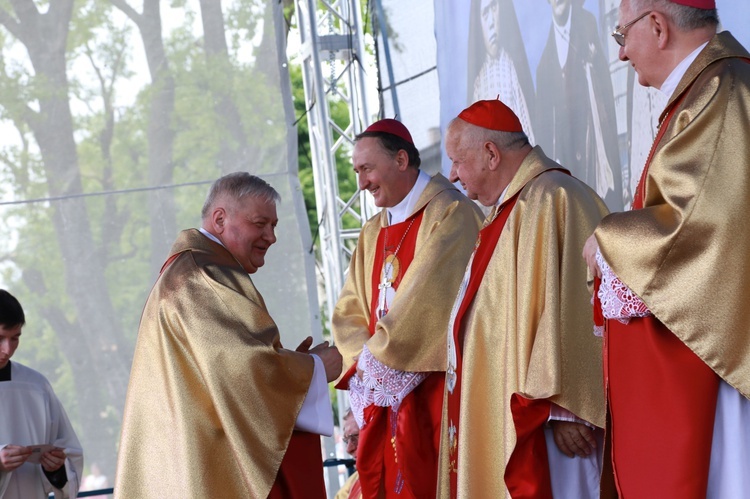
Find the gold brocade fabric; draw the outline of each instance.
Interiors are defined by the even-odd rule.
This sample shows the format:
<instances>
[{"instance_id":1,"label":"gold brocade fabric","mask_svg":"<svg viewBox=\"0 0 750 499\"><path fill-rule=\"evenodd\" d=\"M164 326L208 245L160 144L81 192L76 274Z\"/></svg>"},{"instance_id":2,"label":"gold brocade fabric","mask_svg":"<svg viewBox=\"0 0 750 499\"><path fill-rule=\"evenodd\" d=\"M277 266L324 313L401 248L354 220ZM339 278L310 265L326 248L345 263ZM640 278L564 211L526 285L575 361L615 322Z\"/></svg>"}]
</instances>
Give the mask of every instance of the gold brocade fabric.
<instances>
[{"instance_id":1,"label":"gold brocade fabric","mask_svg":"<svg viewBox=\"0 0 750 499\"><path fill-rule=\"evenodd\" d=\"M357 247L350 262L349 273L334 311L332 326L335 342L343 356L343 374L354 364L354 358L360 354L365 343L376 359L391 368L404 371L417 372L444 371L446 366L446 330L451 308L467 262L471 254L482 218L480 209L461 193L442 175L438 174L430 180L418 201L413 213L426 206L417 236L414 257L400 284L387 315L378 321L374 334L371 338L368 330L372 293L372 271L379 231L388 224L385 209L370 219L361 231Z\"/></svg>"},{"instance_id":2,"label":"gold brocade fabric","mask_svg":"<svg viewBox=\"0 0 750 499\"><path fill-rule=\"evenodd\" d=\"M170 253L178 255L157 280L143 311L134 357L125 408L117 467L116 496L124 499L238 497L266 498L271 489L313 375L314 361L309 355L282 349L278 331L250 277L228 251L194 229L180 233Z\"/></svg>"},{"instance_id":3,"label":"gold brocade fabric","mask_svg":"<svg viewBox=\"0 0 750 499\"><path fill-rule=\"evenodd\" d=\"M355 498L350 497L352 488L355 482L359 481L359 474L355 471L347 480L344 484L339 490L334 497L334 499L355 499ZM356 498L357 499L361 499L362 496L360 492Z\"/></svg>"},{"instance_id":4,"label":"gold brocade fabric","mask_svg":"<svg viewBox=\"0 0 750 499\"><path fill-rule=\"evenodd\" d=\"M654 315L721 377L746 397L750 397L750 278L750 230L747 218L750 196L750 64L738 58L750 55L727 31L713 38L689 68L673 95L667 108L685 94L653 156L645 186L644 209L613 214L604 219L596 233L602 254L618 277L642 299Z\"/></svg>"},{"instance_id":5,"label":"gold brocade fabric","mask_svg":"<svg viewBox=\"0 0 750 499\"><path fill-rule=\"evenodd\" d=\"M591 296L587 284L587 268L581 257L584 242L608 210L593 190L578 180L560 171L543 171L559 167L536 146L527 156L509 186L506 200L521 191L517 202L504 227L475 297L463 320L463 357L458 448L458 495L463 498L506 497L507 491L504 480L505 467L516 444L515 428L510 407L511 396L516 393L530 399L547 399L599 427L605 424L601 340L593 335ZM449 478L447 458L448 452L447 415L444 409L439 496L448 497Z\"/></svg>"}]
</instances>

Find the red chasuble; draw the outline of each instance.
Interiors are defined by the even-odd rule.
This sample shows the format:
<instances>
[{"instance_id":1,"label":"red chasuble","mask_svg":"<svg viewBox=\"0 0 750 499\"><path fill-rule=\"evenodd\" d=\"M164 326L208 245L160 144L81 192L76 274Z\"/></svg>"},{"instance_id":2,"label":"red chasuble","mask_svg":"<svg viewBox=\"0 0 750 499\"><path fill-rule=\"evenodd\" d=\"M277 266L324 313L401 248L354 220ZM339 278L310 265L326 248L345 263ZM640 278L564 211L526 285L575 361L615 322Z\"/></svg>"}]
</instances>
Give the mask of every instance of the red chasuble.
<instances>
[{"instance_id":1,"label":"red chasuble","mask_svg":"<svg viewBox=\"0 0 750 499\"><path fill-rule=\"evenodd\" d=\"M517 437L517 442L507 467L505 477L507 486L513 497L551 497L551 487L543 425L547 421L549 414L549 402L545 400L528 400L516 394L512 396L511 405ZM461 385L463 330L461 323L476 294L504 227L521 191L499 206L498 216L480 231L471 263L470 276L465 294L456 315L452 332L456 351L455 386L453 392L448 394L448 409L450 441L449 457L450 463L450 487L451 497L457 497L457 483L458 451Z\"/></svg>"},{"instance_id":2,"label":"red chasuble","mask_svg":"<svg viewBox=\"0 0 750 499\"><path fill-rule=\"evenodd\" d=\"M603 362L609 414L608 438L611 442L612 461L618 493L622 497L705 498L707 487L719 377L660 321L654 315L642 318L631 318L627 326L614 319L604 320L605 336ZM653 154L681 100L677 99L667 114L656 137L635 193L632 210L643 209L646 179ZM598 325L603 319L596 280L594 318Z\"/></svg>"},{"instance_id":3,"label":"red chasuble","mask_svg":"<svg viewBox=\"0 0 750 499\"><path fill-rule=\"evenodd\" d=\"M404 399L396 413L391 408L371 405L364 410L365 425L360 432L357 465L362 496L366 499L380 497L417 498L434 498L436 494L438 454L439 450L444 373L432 373ZM378 238L372 275L372 298L369 331L373 336L378 318L389 311L380 300L381 287L386 293L390 288L395 292L414 257L417 237L423 214L422 209L401 223L381 228ZM356 364L342 381L346 383L356 368Z\"/></svg>"}]
</instances>

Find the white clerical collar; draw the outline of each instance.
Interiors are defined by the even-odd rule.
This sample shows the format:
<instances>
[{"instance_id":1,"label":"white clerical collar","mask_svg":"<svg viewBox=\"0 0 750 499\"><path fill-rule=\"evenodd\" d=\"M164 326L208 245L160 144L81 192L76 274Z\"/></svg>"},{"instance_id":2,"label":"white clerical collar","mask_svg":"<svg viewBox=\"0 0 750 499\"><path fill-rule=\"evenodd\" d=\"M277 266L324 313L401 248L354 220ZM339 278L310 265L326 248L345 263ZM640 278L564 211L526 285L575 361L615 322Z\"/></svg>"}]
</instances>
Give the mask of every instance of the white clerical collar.
<instances>
[{"instance_id":1,"label":"white clerical collar","mask_svg":"<svg viewBox=\"0 0 750 499\"><path fill-rule=\"evenodd\" d=\"M563 68L567 60L569 48L570 38L571 19L573 7L571 5L568 10L567 20L563 26L558 25L553 15L553 24L558 60L561 68Z\"/></svg>"},{"instance_id":2,"label":"white clerical collar","mask_svg":"<svg viewBox=\"0 0 750 499\"><path fill-rule=\"evenodd\" d=\"M677 65L661 86L659 90L665 95L669 100L689 67L695 60L701 51L705 48L708 43L708 41L698 47Z\"/></svg>"},{"instance_id":3,"label":"white clerical collar","mask_svg":"<svg viewBox=\"0 0 750 499\"><path fill-rule=\"evenodd\" d=\"M217 237L201 227L201 228L198 229L201 233L213 241L219 244L224 247L225 247L223 244Z\"/></svg>"},{"instance_id":4,"label":"white clerical collar","mask_svg":"<svg viewBox=\"0 0 750 499\"><path fill-rule=\"evenodd\" d=\"M506 194L510 185L510 182L503 191L495 204L495 206L499 206L504 200Z\"/></svg>"},{"instance_id":5,"label":"white clerical collar","mask_svg":"<svg viewBox=\"0 0 750 499\"><path fill-rule=\"evenodd\" d=\"M394 225L402 222L408 218L412 213L417 202L422 193L431 179L431 177L423 171L419 170L419 174L413 187L404 199L396 205L386 209L389 217L389 225Z\"/></svg>"}]
</instances>

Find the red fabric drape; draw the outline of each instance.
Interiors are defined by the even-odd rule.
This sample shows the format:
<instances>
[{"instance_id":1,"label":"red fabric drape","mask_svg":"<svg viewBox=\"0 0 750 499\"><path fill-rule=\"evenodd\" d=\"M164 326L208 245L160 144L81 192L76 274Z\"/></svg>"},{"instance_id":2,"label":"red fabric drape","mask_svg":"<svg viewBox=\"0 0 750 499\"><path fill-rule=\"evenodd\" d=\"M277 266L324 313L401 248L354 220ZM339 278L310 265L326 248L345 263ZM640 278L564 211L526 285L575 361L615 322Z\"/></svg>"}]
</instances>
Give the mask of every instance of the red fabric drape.
<instances>
[{"instance_id":1,"label":"red fabric drape","mask_svg":"<svg viewBox=\"0 0 750 499\"><path fill-rule=\"evenodd\" d=\"M620 497L629 498L651 497L668 498L705 498L706 492L719 378L710 368L654 316L631 319L627 326L614 319L606 320L604 351L604 370L610 424L607 437L610 441L615 480ZM652 157L687 91L673 103L661 124L640 179L634 198L632 209L643 209L645 201L646 181ZM600 318L601 306L597 297L595 301L595 319Z\"/></svg>"},{"instance_id":2,"label":"red fabric drape","mask_svg":"<svg viewBox=\"0 0 750 499\"><path fill-rule=\"evenodd\" d=\"M365 426L360 432L358 451L358 466L362 498L388 497L411 498L434 498L436 493L438 452L439 446L444 380L443 372L430 375L403 400L396 414L390 407L369 406L364 412ZM396 291L414 256L417 237L423 216L423 209L404 221L380 230L371 278L372 292L370 334L374 334L378 319L377 312L383 267L386 258L397 252L399 267L398 274L391 285ZM348 384L348 377L354 374L355 366L343 381Z\"/></svg>"},{"instance_id":3,"label":"red fabric drape","mask_svg":"<svg viewBox=\"0 0 750 499\"><path fill-rule=\"evenodd\" d=\"M268 497L270 499L326 499L326 494L323 473L323 466L321 448L320 435L294 430L289 445L283 459L275 482Z\"/></svg>"},{"instance_id":4,"label":"red fabric drape","mask_svg":"<svg viewBox=\"0 0 750 499\"><path fill-rule=\"evenodd\" d=\"M719 378L707 365L658 320L653 317L632 318L628 326L609 319L607 326L607 347L605 360L611 423L609 430L612 446L612 458L619 495L625 498L705 498L707 485Z\"/></svg>"},{"instance_id":5,"label":"red fabric drape","mask_svg":"<svg viewBox=\"0 0 750 499\"><path fill-rule=\"evenodd\" d=\"M506 485L513 499L552 499L552 491L547 450L544 430L544 426L549 417L550 411L550 402L546 400L529 400L515 393L511 398L511 408L516 433L517 443L506 467L505 476Z\"/></svg>"},{"instance_id":6,"label":"red fabric drape","mask_svg":"<svg viewBox=\"0 0 750 499\"><path fill-rule=\"evenodd\" d=\"M459 465L457 447L458 449L461 390L461 373L463 364L462 351L464 329L462 325L463 318L478 290L487 267L491 259L503 229L521 191L502 204L495 219L480 231L472 261L469 280L465 294L456 316L452 333L456 350L456 383L453 392L447 394L449 422L455 427L455 434L454 441L449 450L450 470L450 489L451 497L457 497L457 470Z\"/></svg>"}]
</instances>

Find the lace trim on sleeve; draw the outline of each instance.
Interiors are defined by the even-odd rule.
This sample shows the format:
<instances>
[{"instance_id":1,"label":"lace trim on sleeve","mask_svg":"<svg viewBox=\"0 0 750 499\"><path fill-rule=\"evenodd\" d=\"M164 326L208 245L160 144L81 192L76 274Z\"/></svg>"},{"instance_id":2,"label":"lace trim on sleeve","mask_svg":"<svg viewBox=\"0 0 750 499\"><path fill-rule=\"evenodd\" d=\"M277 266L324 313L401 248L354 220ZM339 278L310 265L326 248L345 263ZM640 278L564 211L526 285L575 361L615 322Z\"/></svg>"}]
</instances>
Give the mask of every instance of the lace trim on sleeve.
<instances>
[{"instance_id":1,"label":"lace trim on sleeve","mask_svg":"<svg viewBox=\"0 0 750 499\"><path fill-rule=\"evenodd\" d=\"M605 318L610 319L615 319L624 324L628 324L630 319L636 317L644 317L652 315L650 311L643 301L626 285L616 276L604 259L599 250L597 250L596 259L602 273L601 282L599 289L598 297L601 303L602 312Z\"/></svg>"},{"instance_id":2,"label":"lace trim on sleeve","mask_svg":"<svg viewBox=\"0 0 750 499\"><path fill-rule=\"evenodd\" d=\"M349 385L350 406L356 421L361 430L366 424L364 417L364 409L373 404L380 407L391 407L393 411L397 411L403 399L427 377L428 373L400 371L388 367L378 361L371 353L365 344L358 361L358 367L364 371L361 381L356 374L350 378Z\"/></svg>"},{"instance_id":3,"label":"lace trim on sleeve","mask_svg":"<svg viewBox=\"0 0 750 499\"><path fill-rule=\"evenodd\" d=\"M399 371L388 367L378 361L371 353L365 344L358 364L363 370L363 382L366 388L372 392L372 403L381 407L391 407L396 411L404 398L426 378L428 373Z\"/></svg>"},{"instance_id":4,"label":"lace trim on sleeve","mask_svg":"<svg viewBox=\"0 0 750 499\"><path fill-rule=\"evenodd\" d=\"M367 402L364 384L355 373L349 380L349 398L351 410L358 427L361 429L365 426L364 415L364 408L371 404Z\"/></svg>"}]
</instances>

